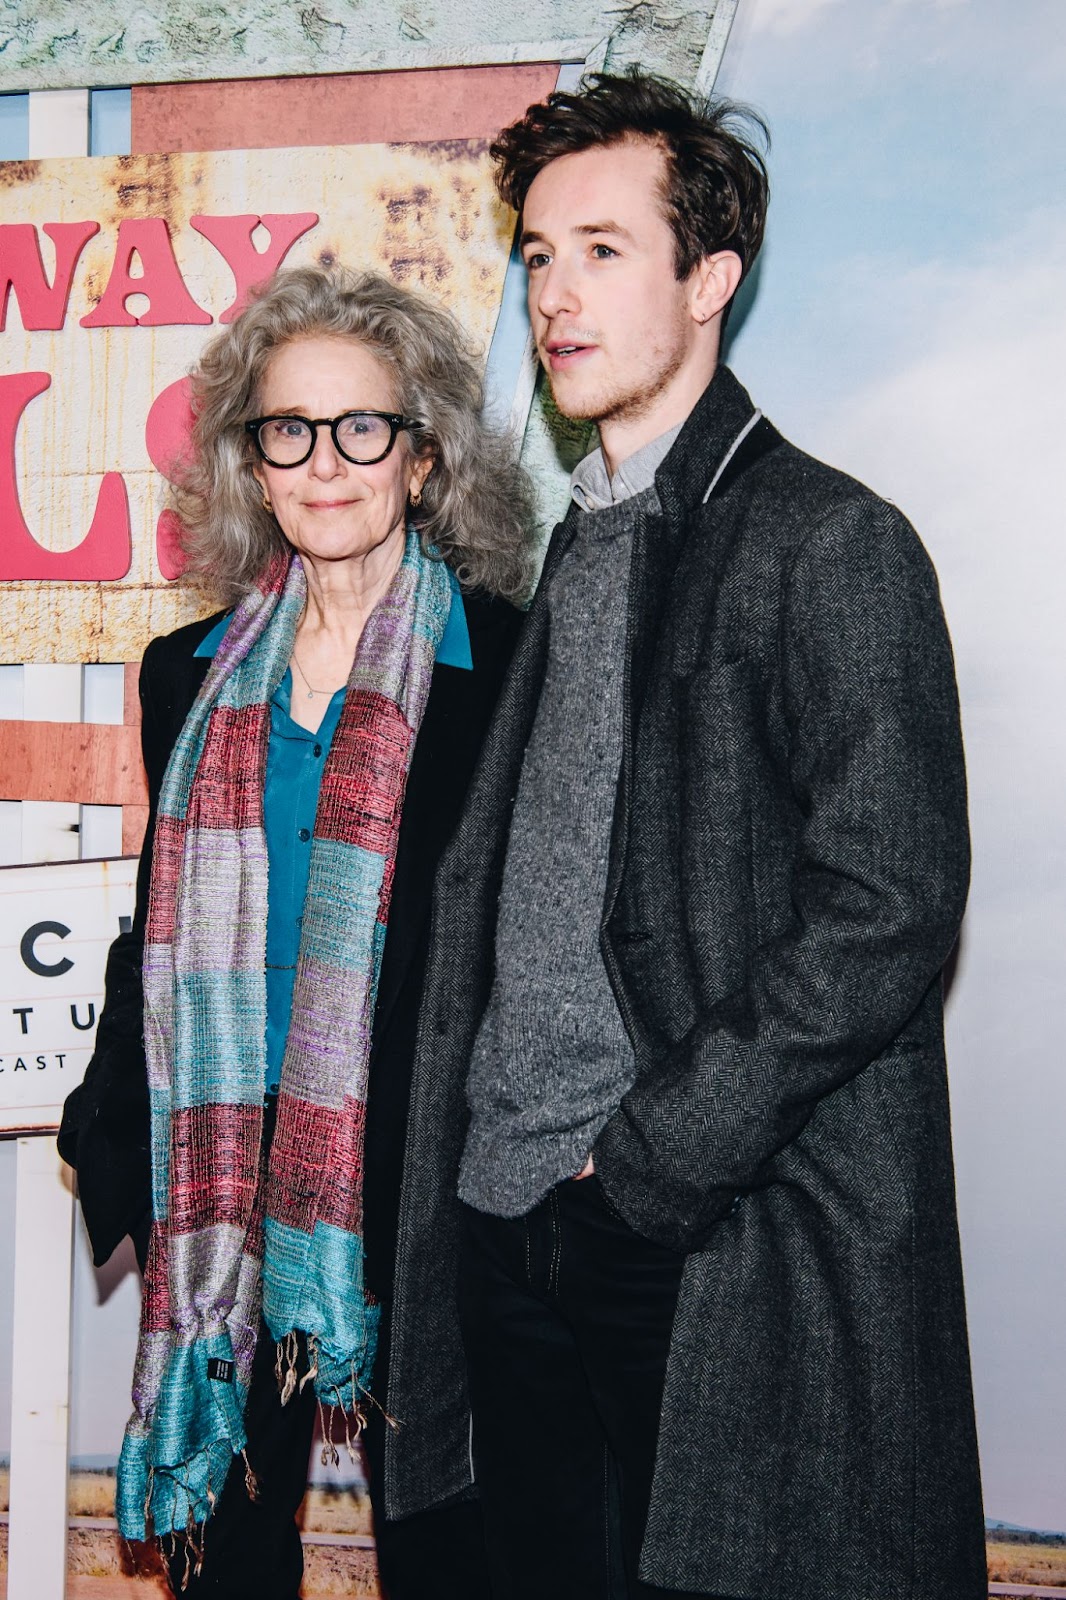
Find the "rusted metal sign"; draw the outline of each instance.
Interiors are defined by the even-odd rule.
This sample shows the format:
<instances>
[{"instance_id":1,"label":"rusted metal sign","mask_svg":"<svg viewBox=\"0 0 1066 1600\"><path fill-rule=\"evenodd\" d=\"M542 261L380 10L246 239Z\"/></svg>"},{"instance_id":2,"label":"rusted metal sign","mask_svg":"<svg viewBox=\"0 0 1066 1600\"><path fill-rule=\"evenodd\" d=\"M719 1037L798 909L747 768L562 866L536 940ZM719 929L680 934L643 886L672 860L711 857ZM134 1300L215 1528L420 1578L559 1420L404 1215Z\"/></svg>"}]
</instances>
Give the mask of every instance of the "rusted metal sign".
<instances>
[{"instance_id":1,"label":"rusted metal sign","mask_svg":"<svg viewBox=\"0 0 1066 1600\"><path fill-rule=\"evenodd\" d=\"M0 163L0 314L0 432L0 661L120 661L137 659L149 639L197 615L197 604L171 580L163 472L183 410L181 382L204 343L274 265L333 261L376 270L437 296L459 316L478 348L487 349L500 303L513 220L494 196L485 146L458 140L428 145L333 147Z\"/></svg>"}]
</instances>

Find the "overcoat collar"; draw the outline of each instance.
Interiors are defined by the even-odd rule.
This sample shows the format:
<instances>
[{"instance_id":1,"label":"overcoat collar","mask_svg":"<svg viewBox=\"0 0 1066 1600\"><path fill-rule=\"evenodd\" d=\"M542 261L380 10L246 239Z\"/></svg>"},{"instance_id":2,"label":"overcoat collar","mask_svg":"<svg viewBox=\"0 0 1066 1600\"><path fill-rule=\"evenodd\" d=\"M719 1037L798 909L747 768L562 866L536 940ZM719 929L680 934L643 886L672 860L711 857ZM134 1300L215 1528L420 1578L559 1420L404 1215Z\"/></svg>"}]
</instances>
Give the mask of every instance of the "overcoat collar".
<instances>
[{"instance_id":1,"label":"overcoat collar","mask_svg":"<svg viewBox=\"0 0 1066 1600\"><path fill-rule=\"evenodd\" d=\"M656 473L655 484L664 515L670 524L682 527L703 501L716 474L739 435L755 414L755 408L747 392L727 367L720 365L687 420L673 447Z\"/></svg>"},{"instance_id":2,"label":"overcoat collar","mask_svg":"<svg viewBox=\"0 0 1066 1600\"><path fill-rule=\"evenodd\" d=\"M696 517L737 444L758 415L750 398L728 368L719 366L654 478L660 509L641 520L634 542L629 591L627 635L627 709L638 714L642 691L681 552Z\"/></svg>"},{"instance_id":3,"label":"overcoat collar","mask_svg":"<svg viewBox=\"0 0 1066 1600\"><path fill-rule=\"evenodd\" d=\"M632 559L626 639L626 710L638 713L642 689L680 555L694 519L735 446L757 414L749 396L727 367L719 367L654 478L660 509L642 519L636 533Z\"/></svg>"}]
</instances>

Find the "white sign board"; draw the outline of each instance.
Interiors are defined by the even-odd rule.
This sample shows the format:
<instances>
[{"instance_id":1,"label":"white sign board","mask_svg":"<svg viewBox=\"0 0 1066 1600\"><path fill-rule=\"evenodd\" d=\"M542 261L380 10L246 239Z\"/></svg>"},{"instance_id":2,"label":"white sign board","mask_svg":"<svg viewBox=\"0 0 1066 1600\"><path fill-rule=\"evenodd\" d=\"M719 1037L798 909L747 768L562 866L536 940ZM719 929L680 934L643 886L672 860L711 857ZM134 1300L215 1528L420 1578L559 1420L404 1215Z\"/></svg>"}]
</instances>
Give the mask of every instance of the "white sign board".
<instances>
[{"instance_id":1,"label":"white sign board","mask_svg":"<svg viewBox=\"0 0 1066 1600\"><path fill-rule=\"evenodd\" d=\"M81 1080L93 1050L97 1022L103 1002L106 956L113 939L131 924L135 903L136 858L0 868L0 1133L58 1128L63 1101Z\"/></svg>"}]
</instances>

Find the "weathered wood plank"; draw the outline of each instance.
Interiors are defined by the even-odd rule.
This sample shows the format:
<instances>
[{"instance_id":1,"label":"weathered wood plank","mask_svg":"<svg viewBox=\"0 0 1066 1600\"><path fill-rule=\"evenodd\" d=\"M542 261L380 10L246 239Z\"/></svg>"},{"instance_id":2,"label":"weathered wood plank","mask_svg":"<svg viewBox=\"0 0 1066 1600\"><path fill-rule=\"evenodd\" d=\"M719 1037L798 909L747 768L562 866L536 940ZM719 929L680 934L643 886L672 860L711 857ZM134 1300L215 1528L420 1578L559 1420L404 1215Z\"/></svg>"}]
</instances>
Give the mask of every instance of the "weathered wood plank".
<instances>
[{"instance_id":1,"label":"weathered wood plank","mask_svg":"<svg viewBox=\"0 0 1066 1600\"><path fill-rule=\"evenodd\" d=\"M139 806L146 804L147 792L141 756L139 730L128 726L22 721L0 723L0 799Z\"/></svg>"},{"instance_id":2,"label":"weathered wood plank","mask_svg":"<svg viewBox=\"0 0 1066 1600\"><path fill-rule=\"evenodd\" d=\"M489 66L420 71L233 81L220 95L217 83L181 83L136 87L132 94L131 145L133 152L168 152L332 145L349 145L453 139L488 139L554 88L559 68L549 62L509 66Z\"/></svg>"}]
</instances>

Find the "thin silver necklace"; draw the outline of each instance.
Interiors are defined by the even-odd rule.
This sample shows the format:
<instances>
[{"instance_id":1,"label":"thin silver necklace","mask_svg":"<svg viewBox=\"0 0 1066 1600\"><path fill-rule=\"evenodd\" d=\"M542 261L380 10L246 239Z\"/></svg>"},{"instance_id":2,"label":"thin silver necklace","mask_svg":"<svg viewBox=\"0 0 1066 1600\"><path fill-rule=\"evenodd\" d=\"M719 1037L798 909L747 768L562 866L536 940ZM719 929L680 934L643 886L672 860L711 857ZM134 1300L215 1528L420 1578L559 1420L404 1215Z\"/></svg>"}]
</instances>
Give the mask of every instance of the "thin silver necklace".
<instances>
[{"instance_id":1,"label":"thin silver necklace","mask_svg":"<svg viewBox=\"0 0 1066 1600\"><path fill-rule=\"evenodd\" d=\"M307 692L306 696L309 700L317 696L332 696L335 691L327 689L316 689L311 686L296 656L294 650L292 656L293 663L296 667L304 683Z\"/></svg>"}]
</instances>

